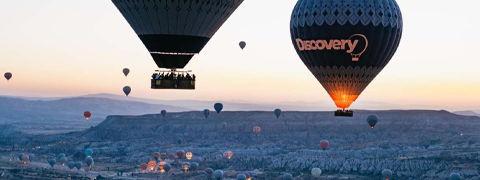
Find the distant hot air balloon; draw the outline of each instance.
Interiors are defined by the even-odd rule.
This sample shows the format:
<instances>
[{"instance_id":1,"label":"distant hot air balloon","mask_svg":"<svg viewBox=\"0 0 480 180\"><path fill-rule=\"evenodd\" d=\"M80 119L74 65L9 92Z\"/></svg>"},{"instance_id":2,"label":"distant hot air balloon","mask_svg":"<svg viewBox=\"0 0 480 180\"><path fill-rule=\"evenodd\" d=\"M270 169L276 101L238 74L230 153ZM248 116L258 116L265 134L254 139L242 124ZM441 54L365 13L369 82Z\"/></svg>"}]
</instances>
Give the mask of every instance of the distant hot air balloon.
<instances>
[{"instance_id":1,"label":"distant hot air balloon","mask_svg":"<svg viewBox=\"0 0 480 180\"><path fill-rule=\"evenodd\" d=\"M292 178L292 174L288 173L285 173L283 176L283 180L292 180L293 176Z\"/></svg>"},{"instance_id":2,"label":"distant hot air balloon","mask_svg":"<svg viewBox=\"0 0 480 180\"><path fill-rule=\"evenodd\" d=\"M29 158L30 163L31 162L34 161L35 157L35 155L31 153L32 154L28 154Z\"/></svg>"},{"instance_id":3,"label":"distant hot air balloon","mask_svg":"<svg viewBox=\"0 0 480 180\"><path fill-rule=\"evenodd\" d=\"M131 92L131 88L129 86L125 86L123 89L123 91L127 97Z\"/></svg>"},{"instance_id":4,"label":"distant hot air balloon","mask_svg":"<svg viewBox=\"0 0 480 180\"><path fill-rule=\"evenodd\" d=\"M22 159L21 159L25 165L26 164L27 164L29 160L29 156L27 154L23 154Z\"/></svg>"},{"instance_id":5,"label":"distant hot air balloon","mask_svg":"<svg viewBox=\"0 0 480 180\"><path fill-rule=\"evenodd\" d=\"M156 161L149 161L148 164L150 168L151 171L153 171L156 165Z\"/></svg>"},{"instance_id":6,"label":"distant hot air balloon","mask_svg":"<svg viewBox=\"0 0 480 180\"><path fill-rule=\"evenodd\" d=\"M248 173L250 177L254 177L252 176L254 175L252 171L251 171L246 172Z\"/></svg>"},{"instance_id":7,"label":"distant hot air balloon","mask_svg":"<svg viewBox=\"0 0 480 180\"><path fill-rule=\"evenodd\" d=\"M198 163L199 164L203 162L203 159L199 157L195 157L193 160L193 161Z\"/></svg>"},{"instance_id":8,"label":"distant hot air balloon","mask_svg":"<svg viewBox=\"0 0 480 180\"><path fill-rule=\"evenodd\" d=\"M74 167L75 169L75 162L74 161L70 161L67 163L67 166L71 171Z\"/></svg>"},{"instance_id":9,"label":"distant hot air balloon","mask_svg":"<svg viewBox=\"0 0 480 180\"><path fill-rule=\"evenodd\" d=\"M219 1L203 0L187 0L163 1L141 0L130 1L124 0L111 0L133 29L150 53L159 68L176 69L182 69L187 65L194 55L199 53L218 30L244 0L223 0Z\"/></svg>"},{"instance_id":10,"label":"distant hot air balloon","mask_svg":"<svg viewBox=\"0 0 480 180\"><path fill-rule=\"evenodd\" d=\"M450 180L461 180L461 178L460 174L456 173L452 173L450 176Z\"/></svg>"},{"instance_id":11,"label":"distant hot air balloon","mask_svg":"<svg viewBox=\"0 0 480 180\"><path fill-rule=\"evenodd\" d=\"M8 82L12 77L12 73L8 72L7 71L4 75L4 76L7 80Z\"/></svg>"},{"instance_id":12,"label":"distant hot air balloon","mask_svg":"<svg viewBox=\"0 0 480 180\"><path fill-rule=\"evenodd\" d=\"M203 171L205 171L205 174L206 172L209 176L210 177L213 175L214 171L212 168L207 168Z\"/></svg>"},{"instance_id":13,"label":"distant hot air balloon","mask_svg":"<svg viewBox=\"0 0 480 180\"><path fill-rule=\"evenodd\" d=\"M183 140L182 138L178 138L177 140L177 144L181 144Z\"/></svg>"},{"instance_id":14,"label":"distant hot air balloon","mask_svg":"<svg viewBox=\"0 0 480 180\"><path fill-rule=\"evenodd\" d=\"M233 155L233 152L231 151L225 151L223 154L223 158L226 159L231 159Z\"/></svg>"},{"instance_id":15,"label":"distant hot air balloon","mask_svg":"<svg viewBox=\"0 0 480 180\"><path fill-rule=\"evenodd\" d=\"M85 158L85 162L88 167L89 167L93 166L94 162L92 157L90 156L88 156Z\"/></svg>"},{"instance_id":16,"label":"distant hot air balloon","mask_svg":"<svg viewBox=\"0 0 480 180\"><path fill-rule=\"evenodd\" d=\"M174 162L176 157L174 153L170 153L169 152L168 157L170 161L170 163L173 163Z\"/></svg>"},{"instance_id":17,"label":"distant hot air balloon","mask_svg":"<svg viewBox=\"0 0 480 180\"><path fill-rule=\"evenodd\" d=\"M78 170L80 170L83 165L83 163L79 161L75 162L75 168Z\"/></svg>"},{"instance_id":18,"label":"distant hot air balloon","mask_svg":"<svg viewBox=\"0 0 480 180\"><path fill-rule=\"evenodd\" d=\"M327 140L322 140L320 143L320 147L324 150L326 150L327 149L329 145L329 141Z\"/></svg>"},{"instance_id":19,"label":"distant hot air balloon","mask_svg":"<svg viewBox=\"0 0 480 180\"><path fill-rule=\"evenodd\" d=\"M209 114L210 114L210 110L209 109L205 109L203 112L206 118L208 118Z\"/></svg>"},{"instance_id":20,"label":"distant hot air balloon","mask_svg":"<svg viewBox=\"0 0 480 180\"><path fill-rule=\"evenodd\" d=\"M190 165L189 171L190 170L192 172L196 172L198 168L198 163L194 162L193 161Z\"/></svg>"},{"instance_id":21,"label":"distant hot air balloon","mask_svg":"<svg viewBox=\"0 0 480 180\"><path fill-rule=\"evenodd\" d=\"M146 172L146 171L148 167L149 166L145 163L142 163L140 166L140 167L142 171L142 172Z\"/></svg>"},{"instance_id":22,"label":"distant hot air balloon","mask_svg":"<svg viewBox=\"0 0 480 180\"><path fill-rule=\"evenodd\" d=\"M385 180L390 180L393 174L393 172L392 171L388 169L384 169L382 172L382 174Z\"/></svg>"},{"instance_id":23,"label":"distant hot air balloon","mask_svg":"<svg viewBox=\"0 0 480 180\"><path fill-rule=\"evenodd\" d=\"M178 150L176 153L178 158L180 159L184 159L183 158L185 154L185 151L183 150Z\"/></svg>"},{"instance_id":24,"label":"distant hot air balloon","mask_svg":"<svg viewBox=\"0 0 480 180\"><path fill-rule=\"evenodd\" d=\"M333 100L339 110L334 115L339 116L353 116L353 112L347 110L369 84L382 70L392 58L400 44L403 28L403 21L400 9L395 0L355 1L333 1L307 0L298 0L292 14L290 24L291 40L300 58L325 89Z\"/></svg>"},{"instance_id":25,"label":"distant hot air balloon","mask_svg":"<svg viewBox=\"0 0 480 180\"><path fill-rule=\"evenodd\" d=\"M23 153L19 153L18 155L17 153L17 157L19 161L22 161Z\"/></svg>"},{"instance_id":26,"label":"distant hot air balloon","mask_svg":"<svg viewBox=\"0 0 480 180\"><path fill-rule=\"evenodd\" d=\"M242 173L245 175L246 179L247 180L251 180L252 179L249 173L247 172Z\"/></svg>"},{"instance_id":27,"label":"distant hot air balloon","mask_svg":"<svg viewBox=\"0 0 480 180\"><path fill-rule=\"evenodd\" d=\"M275 114L277 118L279 118L282 112L282 110L280 109L276 109L274 110L274 114Z\"/></svg>"},{"instance_id":28,"label":"distant hot air balloon","mask_svg":"<svg viewBox=\"0 0 480 180\"><path fill-rule=\"evenodd\" d=\"M48 160L49 165L53 168L56 162L57 161L53 158L52 158Z\"/></svg>"},{"instance_id":29,"label":"distant hot air balloon","mask_svg":"<svg viewBox=\"0 0 480 180\"><path fill-rule=\"evenodd\" d=\"M237 180L245 180L248 178L244 175L246 174L238 174L237 176Z\"/></svg>"},{"instance_id":30,"label":"distant hot air balloon","mask_svg":"<svg viewBox=\"0 0 480 180\"><path fill-rule=\"evenodd\" d=\"M374 129L375 125L377 124L378 120L379 119L377 115L369 115L367 118L367 123L370 125L371 129Z\"/></svg>"},{"instance_id":31,"label":"distant hot air balloon","mask_svg":"<svg viewBox=\"0 0 480 180\"><path fill-rule=\"evenodd\" d=\"M93 154L93 150L88 148L88 149L85 150L85 155L88 156L92 156Z\"/></svg>"},{"instance_id":32,"label":"distant hot air balloon","mask_svg":"<svg viewBox=\"0 0 480 180\"><path fill-rule=\"evenodd\" d=\"M61 159L60 157L60 162L62 166L65 166L67 162L67 157L62 157Z\"/></svg>"},{"instance_id":33,"label":"distant hot air balloon","mask_svg":"<svg viewBox=\"0 0 480 180\"><path fill-rule=\"evenodd\" d=\"M159 152L155 152L153 155L153 158L157 161L158 161L160 157L160 153Z\"/></svg>"},{"instance_id":34,"label":"distant hot air balloon","mask_svg":"<svg viewBox=\"0 0 480 180\"><path fill-rule=\"evenodd\" d=\"M167 112L166 110L162 110L161 113L162 117L166 117L165 116Z\"/></svg>"},{"instance_id":35,"label":"distant hot air balloon","mask_svg":"<svg viewBox=\"0 0 480 180\"><path fill-rule=\"evenodd\" d=\"M218 154L215 156L215 160L218 161L222 160L223 156L222 154Z\"/></svg>"},{"instance_id":36,"label":"distant hot air balloon","mask_svg":"<svg viewBox=\"0 0 480 180\"><path fill-rule=\"evenodd\" d=\"M255 135L256 135L260 134L261 130L261 127L257 126L255 126L254 128L253 126L253 131Z\"/></svg>"},{"instance_id":37,"label":"distant hot air balloon","mask_svg":"<svg viewBox=\"0 0 480 180\"><path fill-rule=\"evenodd\" d=\"M166 173L168 173L171 168L171 165L167 163L167 165L166 163L163 167Z\"/></svg>"},{"instance_id":38,"label":"distant hot air balloon","mask_svg":"<svg viewBox=\"0 0 480 180\"><path fill-rule=\"evenodd\" d=\"M215 111L216 109L217 114L218 114L222 111L223 107L223 104L221 103L215 103L214 106Z\"/></svg>"},{"instance_id":39,"label":"distant hot air balloon","mask_svg":"<svg viewBox=\"0 0 480 180\"><path fill-rule=\"evenodd\" d=\"M246 46L246 42L242 41L239 43L240 48L243 50Z\"/></svg>"},{"instance_id":40,"label":"distant hot air balloon","mask_svg":"<svg viewBox=\"0 0 480 180\"><path fill-rule=\"evenodd\" d=\"M163 173L165 172L164 167L164 165L167 163L165 161L161 161L159 164L158 168L162 174Z\"/></svg>"},{"instance_id":41,"label":"distant hot air balloon","mask_svg":"<svg viewBox=\"0 0 480 180\"><path fill-rule=\"evenodd\" d=\"M188 172L188 171L190 168L190 163L186 162L184 162L183 164L182 162L182 167L184 171L184 172Z\"/></svg>"},{"instance_id":42,"label":"distant hot air balloon","mask_svg":"<svg viewBox=\"0 0 480 180\"><path fill-rule=\"evenodd\" d=\"M226 129L228 124L226 122L222 122L221 125L222 129Z\"/></svg>"},{"instance_id":43,"label":"distant hot air balloon","mask_svg":"<svg viewBox=\"0 0 480 180\"><path fill-rule=\"evenodd\" d=\"M323 171L319 168L313 168L311 171L313 177L315 178L319 178L321 176L322 172Z\"/></svg>"},{"instance_id":44,"label":"distant hot air balloon","mask_svg":"<svg viewBox=\"0 0 480 180\"><path fill-rule=\"evenodd\" d=\"M64 153L60 153L57 155L57 159L59 159L59 161L62 157L66 157L66 155Z\"/></svg>"},{"instance_id":45,"label":"distant hot air balloon","mask_svg":"<svg viewBox=\"0 0 480 180\"><path fill-rule=\"evenodd\" d=\"M123 74L124 74L126 78L130 72L130 70L128 68L124 68L123 70Z\"/></svg>"},{"instance_id":46,"label":"distant hot air balloon","mask_svg":"<svg viewBox=\"0 0 480 180\"><path fill-rule=\"evenodd\" d=\"M224 174L222 170L215 170L214 173L215 179L219 180L223 179L223 174Z\"/></svg>"},{"instance_id":47,"label":"distant hot air balloon","mask_svg":"<svg viewBox=\"0 0 480 180\"><path fill-rule=\"evenodd\" d=\"M191 160L193 156L193 153L191 152L187 152L185 156L186 156L187 160Z\"/></svg>"},{"instance_id":48,"label":"distant hot air balloon","mask_svg":"<svg viewBox=\"0 0 480 180\"><path fill-rule=\"evenodd\" d=\"M92 114L90 113L92 112L86 111L84 113L84 118L85 116L86 120L89 120Z\"/></svg>"},{"instance_id":49,"label":"distant hot air balloon","mask_svg":"<svg viewBox=\"0 0 480 180\"><path fill-rule=\"evenodd\" d=\"M167 154L165 153L161 153L160 156L161 160L164 161L168 158Z\"/></svg>"}]
</instances>

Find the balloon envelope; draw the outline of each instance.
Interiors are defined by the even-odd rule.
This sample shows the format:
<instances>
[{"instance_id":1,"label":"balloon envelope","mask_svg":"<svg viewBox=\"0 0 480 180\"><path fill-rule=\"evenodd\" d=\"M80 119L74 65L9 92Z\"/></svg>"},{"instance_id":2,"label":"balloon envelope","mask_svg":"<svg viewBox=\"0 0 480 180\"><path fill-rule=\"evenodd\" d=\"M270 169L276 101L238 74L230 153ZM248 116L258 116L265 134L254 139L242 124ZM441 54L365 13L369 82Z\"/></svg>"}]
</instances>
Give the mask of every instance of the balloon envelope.
<instances>
[{"instance_id":1,"label":"balloon envelope","mask_svg":"<svg viewBox=\"0 0 480 180\"><path fill-rule=\"evenodd\" d=\"M293 177L292 176L290 173L287 173L283 175L283 179L286 180L292 180Z\"/></svg>"},{"instance_id":2,"label":"balloon envelope","mask_svg":"<svg viewBox=\"0 0 480 180\"><path fill-rule=\"evenodd\" d=\"M238 174L237 176L237 180L245 180L248 178L244 175L246 174Z\"/></svg>"},{"instance_id":3,"label":"balloon envelope","mask_svg":"<svg viewBox=\"0 0 480 180\"><path fill-rule=\"evenodd\" d=\"M29 161L34 161L35 157L35 155L33 154L28 154L29 158Z\"/></svg>"},{"instance_id":4,"label":"balloon envelope","mask_svg":"<svg viewBox=\"0 0 480 180\"><path fill-rule=\"evenodd\" d=\"M176 153L178 158L180 159L184 159L183 158L185 154L185 151L183 150L178 150Z\"/></svg>"},{"instance_id":5,"label":"balloon envelope","mask_svg":"<svg viewBox=\"0 0 480 180\"><path fill-rule=\"evenodd\" d=\"M48 160L49 165L53 168L56 163L56 160L52 158Z\"/></svg>"},{"instance_id":6,"label":"balloon envelope","mask_svg":"<svg viewBox=\"0 0 480 180\"><path fill-rule=\"evenodd\" d=\"M389 180L390 180L393 174L393 172L392 171L388 169L384 169L382 172L382 174L384 178L384 179Z\"/></svg>"},{"instance_id":7,"label":"balloon envelope","mask_svg":"<svg viewBox=\"0 0 480 180\"><path fill-rule=\"evenodd\" d=\"M62 157L66 157L66 155L64 153L60 153L57 155L57 159L59 159L59 161Z\"/></svg>"},{"instance_id":8,"label":"balloon envelope","mask_svg":"<svg viewBox=\"0 0 480 180\"><path fill-rule=\"evenodd\" d=\"M218 30L244 0L223 0L219 1L203 0L187 0L163 1L141 0L130 1L124 0L111 0L114 4L128 22L150 53L159 68L179 69L184 68L194 55L199 53Z\"/></svg>"},{"instance_id":9,"label":"balloon envelope","mask_svg":"<svg viewBox=\"0 0 480 180\"><path fill-rule=\"evenodd\" d=\"M125 76L126 78L130 72L131 71L127 68L125 68L124 67L123 72Z\"/></svg>"},{"instance_id":10,"label":"balloon envelope","mask_svg":"<svg viewBox=\"0 0 480 180\"><path fill-rule=\"evenodd\" d=\"M93 150L91 149L86 149L85 151L85 155L88 156L92 156L93 154Z\"/></svg>"},{"instance_id":11,"label":"balloon envelope","mask_svg":"<svg viewBox=\"0 0 480 180\"><path fill-rule=\"evenodd\" d=\"M299 57L328 93L338 108L342 109L349 108L362 92L390 61L398 48L401 39L403 28L403 21L400 9L395 0L353 1L332 1L308 0L298 0L292 14L290 24L291 40Z\"/></svg>"},{"instance_id":12,"label":"balloon envelope","mask_svg":"<svg viewBox=\"0 0 480 180\"><path fill-rule=\"evenodd\" d=\"M61 166L65 166L65 165L67 162L67 157L62 157L61 159L60 157L60 163L63 165Z\"/></svg>"},{"instance_id":13,"label":"balloon envelope","mask_svg":"<svg viewBox=\"0 0 480 180\"><path fill-rule=\"evenodd\" d=\"M322 170L318 168L313 168L311 172L313 177L318 178L321 176L322 172Z\"/></svg>"},{"instance_id":14,"label":"balloon envelope","mask_svg":"<svg viewBox=\"0 0 480 180\"><path fill-rule=\"evenodd\" d=\"M274 115L275 114L277 118L279 118L282 112L281 109L275 109L274 111Z\"/></svg>"},{"instance_id":15,"label":"balloon envelope","mask_svg":"<svg viewBox=\"0 0 480 180\"><path fill-rule=\"evenodd\" d=\"M226 122L222 122L221 127L223 128L221 129L226 129L228 124Z\"/></svg>"},{"instance_id":16,"label":"balloon envelope","mask_svg":"<svg viewBox=\"0 0 480 180\"><path fill-rule=\"evenodd\" d=\"M165 161L168 157L166 153L162 153L161 152L160 157L162 160L163 161Z\"/></svg>"},{"instance_id":17,"label":"balloon envelope","mask_svg":"<svg viewBox=\"0 0 480 180\"><path fill-rule=\"evenodd\" d=\"M29 156L27 154L23 154L22 159L21 159L25 165L26 163L27 165L27 163L29 160Z\"/></svg>"},{"instance_id":18,"label":"balloon envelope","mask_svg":"<svg viewBox=\"0 0 480 180\"><path fill-rule=\"evenodd\" d=\"M171 165L167 163L167 165L166 163L163 167L166 173L167 172L168 173L171 168Z\"/></svg>"},{"instance_id":19,"label":"balloon envelope","mask_svg":"<svg viewBox=\"0 0 480 180\"><path fill-rule=\"evenodd\" d=\"M166 110L162 110L161 113L161 114L164 118L167 112Z\"/></svg>"},{"instance_id":20,"label":"balloon envelope","mask_svg":"<svg viewBox=\"0 0 480 180\"><path fill-rule=\"evenodd\" d=\"M86 166L90 166L94 164L93 158L89 156L85 158L85 163L88 165Z\"/></svg>"},{"instance_id":21,"label":"balloon envelope","mask_svg":"<svg viewBox=\"0 0 480 180\"><path fill-rule=\"evenodd\" d=\"M206 118L208 118L209 114L210 114L210 110L209 109L205 109L203 112Z\"/></svg>"},{"instance_id":22,"label":"balloon envelope","mask_svg":"<svg viewBox=\"0 0 480 180\"><path fill-rule=\"evenodd\" d=\"M123 89L123 91L127 97L131 92L131 88L129 86L125 86Z\"/></svg>"},{"instance_id":23,"label":"balloon envelope","mask_svg":"<svg viewBox=\"0 0 480 180\"><path fill-rule=\"evenodd\" d=\"M212 175L214 172L215 171L211 168L206 168L205 171L207 174Z\"/></svg>"},{"instance_id":24,"label":"balloon envelope","mask_svg":"<svg viewBox=\"0 0 480 180\"><path fill-rule=\"evenodd\" d=\"M456 173L452 173L450 176L450 180L461 180L461 178L460 174Z\"/></svg>"},{"instance_id":25,"label":"balloon envelope","mask_svg":"<svg viewBox=\"0 0 480 180\"><path fill-rule=\"evenodd\" d=\"M67 166L71 171L74 167L75 169L75 162L71 161L70 160L67 164Z\"/></svg>"},{"instance_id":26,"label":"balloon envelope","mask_svg":"<svg viewBox=\"0 0 480 180\"><path fill-rule=\"evenodd\" d=\"M143 173L144 172L147 170L148 166L146 163L142 163L140 166L140 167Z\"/></svg>"},{"instance_id":27,"label":"balloon envelope","mask_svg":"<svg viewBox=\"0 0 480 180\"><path fill-rule=\"evenodd\" d=\"M79 161L75 162L75 168L78 170L80 170L83 165L83 163Z\"/></svg>"},{"instance_id":28,"label":"balloon envelope","mask_svg":"<svg viewBox=\"0 0 480 180\"><path fill-rule=\"evenodd\" d=\"M374 129L375 125L377 124L378 120L379 119L377 115L369 115L367 118L367 122L371 128L372 129Z\"/></svg>"},{"instance_id":29,"label":"balloon envelope","mask_svg":"<svg viewBox=\"0 0 480 180\"><path fill-rule=\"evenodd\" d=\"M324 150L326 150L327 149L329 145L329 141L327 140L322 140L320 143L320 147Z\"/></svg>"},{"instance_id":30,"label":"balloon envelope","mask_svg":"<svg viewBox=\"0 0 480 180\"><path fill-rule=\"evenodd\" d=\"M198 163L194 162L193 161L190 165L190 169L188 170L192 171L196 171L198 168Z\"/></svg>"},{"instance_id":31,"label":"balloon envelope","mask_svg":"<svg viewBox=\"0 0 480 180\"><path fill-rule=\"evenodd\" d=\"M240 48L243 50L246 46L246 42L242 41L239 43Z\"/></svg>"},{"instance_id":32,"label":"balloon envelope","mask_svg":"<svg viewBox=\"0 0 480 180\"><path fill-rule=\"evenodd\" d=\"M222 179L223 179L223 174L224 174L222 170L215 170L214 175L217 180Z\"/></svg>"},{"instance_id":33,"label":"balloon envelope","mask_svg":"<svg viewBox=\"0 0 480 180\"><path fill-rule=\"evenodd\" d=\"M84 118L85 116L86 120L90 120L89 119L91 116L92 115L91 112L87 111L84 112Z\"/></svg>"},{"instance_id":34,"label":"balloon envelope","mask_svg":"<svg viewBox=\"0 0 480 180\"><path fill-rule=\"evenodd\" d=\"M216 109L217 114L219 114L223 109L223 104L221 103L215 103L214 106L215 111Z\"/></svg>"},{"instance_id":35,"label":"balloon envelope","mask_svg":"<svg viewBox=\"0 0 480 180\"><path fill-rule=\"evenodd\" d=\"M253 127L253 130L254 134L258 135L261 131L261 127L257 126Z\"/></svg>"},{"instance_id":36,"label":"balloon envelope","mask_svg":"<svg viewBox=\"0 0 480 180\"><path fill-rule=\"evenodd\" d=\"M4 76L7 80L8 82L12 77L12 73L8 72L4 74Z\"/></svg>"}]
</instances>

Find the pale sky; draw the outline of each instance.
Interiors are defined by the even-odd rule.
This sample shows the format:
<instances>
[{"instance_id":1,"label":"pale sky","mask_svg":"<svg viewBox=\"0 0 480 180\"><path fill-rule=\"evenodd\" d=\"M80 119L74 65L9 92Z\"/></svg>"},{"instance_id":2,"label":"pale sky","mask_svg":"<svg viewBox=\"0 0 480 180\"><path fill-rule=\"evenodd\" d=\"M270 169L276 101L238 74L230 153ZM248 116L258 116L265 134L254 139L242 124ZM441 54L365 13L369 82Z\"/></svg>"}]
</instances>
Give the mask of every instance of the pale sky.
<instances>
[{"instance_id":1,"label":"pale sky","mask_svg":"<svg viewBox=\"0 0 480 180\"><path fill-rule=\"evenodd\" d=\"M144 46L126 21L110 0L0 0L0 74L8 71L13 73L12 81L0 80L0 95L54 97L104 93L123 94L122 89L126 84L132 87L132 96L138 97L171 100L182 99L225 101L226 100L239 100L259 102L312 101L324 101L331 102L332 110L336 108L327 93L299 59L291 43L289 31L290 15L297 0L246 0L217 33L200 54L193 58L186 68L194 71L198 78L196 91L150 90L150 76L157 67ZM478 9L480 2L473 0L397 0L402 10L404 21L404 32L402 41L396 54L388 65L363 93L357 101L371 102L383 102L395 104L409 105L413 108L438 107L451 110L468 109L480 109L480 60L479 56L480 28ZM243 40L247 42L246 50L241 51L237 43ZM132 71L127 79L121 71L125 66ZM361 108L354 103L352 108Z\"/></svg>"}]
</instances>

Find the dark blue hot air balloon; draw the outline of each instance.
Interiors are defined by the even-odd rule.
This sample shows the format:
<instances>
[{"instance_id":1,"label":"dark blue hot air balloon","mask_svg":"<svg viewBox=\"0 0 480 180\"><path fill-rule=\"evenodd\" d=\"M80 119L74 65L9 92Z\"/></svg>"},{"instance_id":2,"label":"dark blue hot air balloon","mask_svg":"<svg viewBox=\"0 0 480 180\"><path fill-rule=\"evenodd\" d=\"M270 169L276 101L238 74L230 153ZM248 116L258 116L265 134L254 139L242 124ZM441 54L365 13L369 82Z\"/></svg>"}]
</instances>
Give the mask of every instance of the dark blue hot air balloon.
<instances>
[{"instance_id":1,"label":"dark blue hot air balloon","mask_svg":"<svg viewBox=\"0 0 480 180\"><path fill-rule=\"evenodd\" d=\"M277 118L279 118L282 112L282 110L280 109L276 109L274 110L274 114L275 114Z\"/></svg>"},{"instance_id":2,"label":"dark blue hot air balloon","mask_svg":"<svg viewBox=\"0 0 480 180\"><path fill-rule=\"evenodd\" d=\"M48 160L49 165L53 168L56 163L56 160L53 158L52 158Z\"/></svg>"},{"instance_id":3,"label":"dark blue hot air balloon","mask_svg":"<svg viewBox=\"0 0 480 180\"><path fill-rule=\"evenodd\" d=\"M372 129L374 129L375 125L377 124L378 120L379 119L377 115L369 115L367 118L367 122L371 128Z\"/></svg>"},{"instance_id":4,"label":"dark blue hot air balloon","mask_svg":"<svg viewBox=\"0 0 480 180\"><path fill-rule=\"evenodd\" d=\"M167 112L166 110L162 110L161 113L161 114L164 118Z\"/></svg>"},{"instance_id":5,"label":"dark blue hot air balloon","mask_svg":"<svg viewBox=\"0 0 480 180\"><path fill-rule=\"evenodd\" d=\"M392 58L400 44L403 28L403 21L400 9L395 0L298 0L291 16L290 30L292 43L300 58L307 67L326 90L333 100L339 110L334 114L338 116L353 116L353 111L347 110L369 84L382 70Z\"/></svg>"},{"instance_id":6,"label":"dark blue hot air balloon","mask_svg":"<svg viewBox=\"0 0 480 180\"><path fill-rule=\"evenodd\" d=\"M452 173L450 176L450 180L461 180L461 178L460 174L456 173Z\"/></svg>"},{"instance_id":7,"label":"dark blue hot air balloon","mask_svg":"<svg viewBox=\"0 0 480 180\"><path fill-rule=\"evenodd\" d=\"M125 86L123 89L123 91L127 97L130 93L131 91L131 88L128 86Z\"/></svg>"},{"instance_id":8,"label":"dark blue hot air balloon","mask_svg":"<svg viewBox=\"0 0 480 180\"><path fill-rule=\"evenodd\" d=\"M167 163L167 165L166 163L163 167L166 173L168 173L171 168L171 165Z\"/></svg>"},{"instance_id":9,"label":"dark blue hot air balloon","mask_svg":"<svg viewBox=\"0 0 480 180\"><path fill-rule=\"evenodd\" d=\"M215 103L214 106L215 111L216 109L217 114L218 114L222 111L223 107L223 104L221 103Z\"/></svg>"},{"instance_id":10,"label":"dark blue hot air balloon","mask_svg":"<svg viewBox=\"0 0 480 180\"><path fill-rule=\"evenodd\" d=\"M93 154L93 150L91 149L86 149L85 151L85 155L88 156L92 156Z\"/></svg>"},{"instance_id":11,"label":"dark blue hot air balloon","mask_svg":"<svg viewBox=\"0 0 480 180\"><path fill-rule=\"evenodd\" d=\"M203 112L206 118L208 118L209 114L210 114L210 110L209 109L205 109Z\"/></svg>"}]
</instances>

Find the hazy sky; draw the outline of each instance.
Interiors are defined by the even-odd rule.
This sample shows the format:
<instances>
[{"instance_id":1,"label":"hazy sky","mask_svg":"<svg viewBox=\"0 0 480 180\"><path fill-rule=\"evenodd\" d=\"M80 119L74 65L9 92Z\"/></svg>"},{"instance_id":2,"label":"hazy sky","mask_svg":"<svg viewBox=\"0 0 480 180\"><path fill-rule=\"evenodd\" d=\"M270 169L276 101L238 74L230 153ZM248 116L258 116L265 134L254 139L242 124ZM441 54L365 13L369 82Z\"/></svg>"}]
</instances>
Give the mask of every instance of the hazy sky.
<instances>
[{"instance_id":1,"label":"hazy sky","mask_svg":"<svg viewBox=\"0 0 480 180\"><path fill-rule=\"evenodd\" d=\"M304 65L296 54L291 42L289 32L290 14L297 0L246 0L217 33L205 48L185 67L194 71L197 76L197 91L150 90L150 76L157 67L144 46L126 21L110 0L0 0L0 72L9 71L13 73L12 81L0 80L0 95L31 96L73 96L98 93L122 94L123 86L128 85L132 87L132 96L157 99L238 100L265 102L290 101L328 101L335 108L334 104L326 92ZM403 38L397 53L389 64L364 92L357 101L372 102L385 102L395 104L410 104L412 108L437 107L454 110L461 109L480 109L480 24L478 10L480 2L473 0L397 0L403 13L404 23L404 31ZM238 43L241 39L248 43L244 51L239 50ZM131 68L131 73L127 79L122 73L124 67Z\"/></svg>"}]
</instances>

